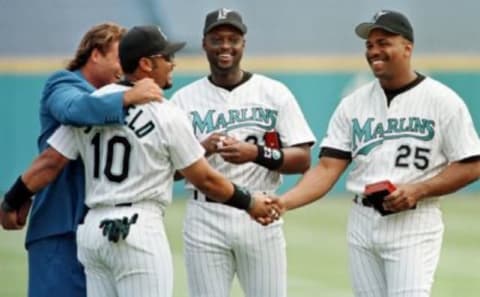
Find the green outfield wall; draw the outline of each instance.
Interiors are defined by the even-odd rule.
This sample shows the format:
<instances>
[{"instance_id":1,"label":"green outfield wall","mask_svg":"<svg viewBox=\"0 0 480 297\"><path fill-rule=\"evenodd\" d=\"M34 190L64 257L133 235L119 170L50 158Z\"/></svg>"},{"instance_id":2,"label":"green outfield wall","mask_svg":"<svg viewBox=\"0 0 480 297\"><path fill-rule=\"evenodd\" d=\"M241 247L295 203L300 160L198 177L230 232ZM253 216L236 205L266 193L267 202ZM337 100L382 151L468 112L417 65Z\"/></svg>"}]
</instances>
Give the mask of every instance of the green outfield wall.
<instances>
[{"instance_id":1,"label":"green outfield wall","mask_svg":"<svg viewBox=\"0 0 480 297\"><path fill-rule=\"evenodd\" d=\"M0 191L5 189L30 163L37 154L36 141L39 131L38 111L41 91L48 74L44 73L36 74L5 73L0 75L1 104L0 113ZM314 71L276 72L268 70L264 73L285 83L295 95L305 115L315 134L319 140L323 137L330 117L340 98L371 79L369 72L353 71L336 71L326 72ZM471 112L478 131L480 131L480 71L472 71L439 71L426 73L450 86L463 97ZM167 96L178 88L201 76L196 74L181 73L175 76L175 87L167 92ZM290 176L285 179L282 191L293 184L298 180L298 176ZM316 163L319 150L317 143L312 152L312 162ZM467 187L466 191L480 191L480 182ZM344 179L334 188L335 193L344 191ZM177 182L175 190L178 194L181 190L182 185Z\"/></svg>"}]
</instances>

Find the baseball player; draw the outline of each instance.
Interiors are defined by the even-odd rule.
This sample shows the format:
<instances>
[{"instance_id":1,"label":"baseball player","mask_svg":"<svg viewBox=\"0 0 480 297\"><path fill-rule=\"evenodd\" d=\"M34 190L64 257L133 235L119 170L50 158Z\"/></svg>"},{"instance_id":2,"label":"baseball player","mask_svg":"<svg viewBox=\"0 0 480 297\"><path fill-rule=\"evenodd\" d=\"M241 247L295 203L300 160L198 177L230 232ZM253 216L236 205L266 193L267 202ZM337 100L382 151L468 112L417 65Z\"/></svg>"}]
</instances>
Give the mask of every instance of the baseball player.
<instances>
[{"instance_id":1,"label":"baseball player","mask_svg":"<svg viewBox=\"0 0 480 297\"><path fill-rule=\"evenodd\" d=\"M133 89L106 96L101 101L89 94L97 88L118 80L122 72L118 59L118 42L126 30L113 23L104 23L92 27L84 36L79 45L75 56L66 69L56 72L49 77L44 88L40 105L41 134L38 139L39 152L47 148L47 140L60 124L87 125L121 124L125 120L125 106L152 100L161 100L161 89L151 80L140 81ZM86 293L84 272L76 256L75 232L86 211L84 204L84 189L83 166L80 161L74 161L66 166L61 175L48 187L38 193L32 207L26 239L26 247L28 251L28 295L38 297L51 296L53 291L59 296L84 297ZM4 220L2 226L7 229L21 229L25 223L27 211L22 211L19 220ZM28 210L30 201L27 199L24 209ZM9 207L4 207L2 211L9 211Z\"/></svg>"},{"instance_id":2,"label":"baseball player","mask_svg":"<svg viewBox=\"0 0 480 297\"><path fill-rule=\"evenodd\" d=\"M342 100L331 118L327 133L321 144L321 151L318 165L308 171L297 185L281 197L278 203L283 203L285 209L292 209L309 203L325 195L349 165L353 163L346 186L355 196L348 223L348 239L351 276L355 297L429 297L439 257L444 229L439 206L439 196L453 192L478 179L480 175L480 142L467 107L458 95L446 86L413 70L410 64L414 45L413 29L407 18L398 12L384 10L377 13L371 22L361 23L355 29L356 34L366 40L366 60L377 79L357 90ZM381 181L386 185L370 193L370 189Z\"/></svg>"},{"instance_id":3,"label":"baseball player","mask_svg":"<svg viewBox=\"0 0 480 297\"><path fill-rule=\"evenodd\" d=\"M29 197L29 192L34 192L51 180L67 162L81 156L85 164L86 186L86 204L90 208L83 224L79 225L77 233L78 257L85 268L87 279L87 296L172 296L172 261L169 246L163 226L164 210L171 201L173 178L174 171L178 170L198 188L217 200L242 210L248 210L251 216L266 216L271 209L268 198L263 195L252 196L238 186L230 182L209 166L203 156L204 150L195 137L186 116L180 109L169 102L132 106L128 107L125 125L107 126L94 126L79 128L62 126L47 140L52 147L47 152L52 156L38 159L27 172L12 188L6 196L7 203L17 205ZM159 28L154 26L139 26L131 29L121 40L119 54L126 81L106 86L97 91L94 95L104 95L127 90L135 81L147 77L153 78L157 84L163 88L171 87L174 64L173 54L186 44L169 42Z\"/></svg>"},{"instance_id":4,"label":"baseball player","mask_svg":"<svg viewBox=\"0 0 480 297\"><path fill-rule=\"evenodd\" d=\"M253 74L239 68L244 49L247 28L238 12L226 9L220 9L207 14L204 27L203 47L210 65L211 75L200 79L181 89L172 96L172 101L188 113L196 136L202 143L210 164L234 182L252 191L274 193L281 184L281 173L302 173L310 166L310 146L316 141L294 97L284 84L258 74ZM286 296L286 264L285 243L281 220L267 227L257 224L244 212L214 202L208 197L199 192L195 185L187 183L192 199L188 202L184 227L185 257L190 297L208 296L229 297L233 277L237 276L246 296L277 297Z\"/></svg>"}]
</instances>

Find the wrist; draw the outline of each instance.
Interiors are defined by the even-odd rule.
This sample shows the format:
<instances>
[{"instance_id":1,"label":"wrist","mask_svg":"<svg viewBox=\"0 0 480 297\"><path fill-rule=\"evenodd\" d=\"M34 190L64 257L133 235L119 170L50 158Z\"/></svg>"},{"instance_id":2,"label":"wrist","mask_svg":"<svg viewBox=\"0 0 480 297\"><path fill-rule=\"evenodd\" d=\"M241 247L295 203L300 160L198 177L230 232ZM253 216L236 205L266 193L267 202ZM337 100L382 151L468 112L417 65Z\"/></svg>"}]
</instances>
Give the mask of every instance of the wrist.
<instances>
[{"instance_id":1,"label":"wrist","mask_svg":"<svg viewBox=\"0 0 480 297\"><path fill-rule=\"evenodd\" d=\"M417 186L417 201L419 201L429 197L429 184L427 183L419 183Z\"/></svg>"},{"instance_id":2,"label":"wrist","mask_svg":"<svg viewBox=\"0 0 480 297\"><path fill-rule=\"evenodd\" d=\"M2 201L0 205L0 209L5 212L10 212L15 210L6 200L2 200Z\"/></svg>"},{"instance_id":3,"label":"wrist","mask_svg":"<svg viewBox=\"0 0 480 297\"><path fill-rule=\"evenodd\" d=\"M233 194L232 195L228 200L224 202L224 204L240 209L248 211L253 205L255 203L255 199L252 196L249 191L232 183L234 190Z\"/></svg>"},{"instance_id":4,"label":"wrist","mask_svg":"<svg viewBox=\"0 0 480 297\"><path fill-rule=\"evenodd\" d=\"M131 101L130 90L128 90L123 93L123 95L122 100L124 108L125 107L127 107L131 105Z\"/></svg>"},{"instance_id":5,"label":"wrist","mask_svg":"<svg viewBox=\"0 0 480 297\"><path fill-rule=\"evenodd\" d=\"M4 211L7 211L7 209L13 210L17 210L28 200L33 196L33 192L29 190L23 181L21 175L10 189L5 195L4 199L1 206Z\"/></svg>"},{"instance_id":6,"label":"wrist","mask_svg":"<svg viewBox=\"0 0 480 297\"><path fill-rule=\"evenodd\" d=\"M264 146L258 145L257 146L257 156L254 162L258 164L271 170L277 170L283 165L284 155L283 151L280 149L272 148Z\"/></svg>"}]
</instances>

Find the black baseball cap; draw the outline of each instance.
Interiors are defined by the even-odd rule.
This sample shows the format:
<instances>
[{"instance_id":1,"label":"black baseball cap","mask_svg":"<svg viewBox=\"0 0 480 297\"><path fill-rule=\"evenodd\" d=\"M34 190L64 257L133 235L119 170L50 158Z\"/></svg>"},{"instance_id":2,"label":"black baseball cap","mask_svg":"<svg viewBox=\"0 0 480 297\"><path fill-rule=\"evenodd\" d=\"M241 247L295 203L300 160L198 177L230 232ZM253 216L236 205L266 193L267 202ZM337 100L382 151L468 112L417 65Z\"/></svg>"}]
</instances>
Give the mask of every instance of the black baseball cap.
<instances>
[{"instance_id":1,"label":"black baseball cap","mask_svg":"<svg viewBox=\"0 0 480 297\"><path fill-rule=\"evenodd\" d=\"M376 13L373 18L371 22L365 22L360 24L356 26L355 31L358 36L364 39L367 39L370 32L374 29L381 29L394 34L400 35L412 42L414 41L413 29L408 19L402 14L398 12L394 11L387 10L383 10Z\"/></svg>"},{"instance_id":2,"label":"black baseball cap","mask_svg":"<svg viewBox=\"0 0 480 297\"><path fill-rule=\"evenodd\" d=\"M203 31L204 35L206 34L214 28L221 25L229 25L236 28L243 34L247 33L247 28L242 19L241 15L236 11L224 8L222 8L211 12L207 14L205 21L204 29Z\"/></svg>"},{"instance_id":3,"label":"black baseball cap","mask_svg":"<svg viewBox=\"0 0 480 297\"><path fill-rule=\"evenodd\" d=\"M186 43L184 42L172 42L168 41L166 35L161 31L160 27L152 25L145 26L135 26L128 31L121 40L119 46L119 55L121 66L125 73L132 73L138 65L139 58L160 54L168 56L176 52L184 47Z\"/></svg>"}]
</instances>

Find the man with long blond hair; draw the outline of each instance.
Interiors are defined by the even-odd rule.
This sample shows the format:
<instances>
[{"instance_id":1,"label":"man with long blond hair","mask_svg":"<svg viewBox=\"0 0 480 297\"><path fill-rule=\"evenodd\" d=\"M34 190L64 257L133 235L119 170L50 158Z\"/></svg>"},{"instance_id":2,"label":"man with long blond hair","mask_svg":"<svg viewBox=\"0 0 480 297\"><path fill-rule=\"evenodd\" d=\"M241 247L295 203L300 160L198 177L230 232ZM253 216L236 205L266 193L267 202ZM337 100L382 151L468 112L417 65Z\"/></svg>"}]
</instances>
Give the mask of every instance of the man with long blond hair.
<instances>
[{"instance_id":1,"label":"man with long blond hair","mask_svg":"<svg viewBox=\"0 0 480 297\"><path fill-rule=\"evenodd\" d=\"M41 131L38 141L39 152L43 151L48 147L47 140L61 124L77 126L94 125L123 124L126 113L125 107L134 104L140 104L154 100L162 100L162 91L150 78L137 82L134 87L126 91L110 94L100 98L89 95L96 89L120 79L122 75L118 54L118 44L126 30L115 23L104 23L92 27L82 38L75 55L65 70L58 71L49 77L45 85L41 99L40 112ZM32 206L29 225L27 231L26 242L29 270L28 297L57 296L80 297L86 296L84 269L77 259L77 248L75 240L75 234L78 225L83 219L87 210L84 204L84 166L79 159L69 163L52 184L37 194ZM26 220L26 210L30 205L30 200L20 205L11 205L5 200L1 204L0 215L4 229L22 229ZM26 189L20 177L16 183L19 189ZM10 221L11 216L1 216L2 212L17 213Z\"/></svg>"}]
</instances>

